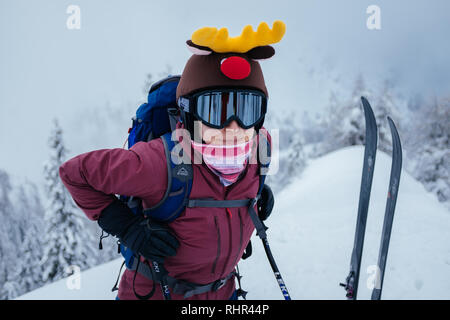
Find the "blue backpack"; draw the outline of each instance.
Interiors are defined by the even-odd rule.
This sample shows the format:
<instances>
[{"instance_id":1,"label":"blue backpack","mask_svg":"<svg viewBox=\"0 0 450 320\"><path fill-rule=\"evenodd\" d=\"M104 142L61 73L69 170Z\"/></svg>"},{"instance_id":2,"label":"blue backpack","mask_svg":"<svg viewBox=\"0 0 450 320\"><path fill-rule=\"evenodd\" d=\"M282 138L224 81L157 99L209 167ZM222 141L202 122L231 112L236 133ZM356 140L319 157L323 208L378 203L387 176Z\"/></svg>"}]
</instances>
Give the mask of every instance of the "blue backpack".
<instances>
[{"instance_id":1,"label":"blue backpack","mask_svg":"<svg viewBox=\"0 0 450 320\"><path fill-rule=\"evenodd\" d=\"M128 142L128 148L141 141L149 141L158 138L162 138L165 150L168 167L168 187L162 200L151 208L143 209L141 200L132 196L122 195L119 198L128 205L134 214L141 214L148 215L160 221L170 222L177 218L184 209L182 205L189 196L192 184L192 175L186 176L188 178L183 180L184 176L174 175L174 170L183 168L174 164L170 155L170 151L174 147L175 143L171 138L172 133L175 129L177 121L176 89L181 76L169 76L152 85L149 91L148 102L141 104L136 112L136 116L132 118L132 126L129 131ZM134 260L137 257L133 251L122 244L119 244L119 250L125 259L126 268L132 268Z\"/></svg>"},{"instance_id":2,"label":"blue backpack","mask_svg":"<svg viewBox=\"0 0 450 320\"><path fill-rule=\"evenodd\" d=\"M160 221L170 222L176 219L183 211L188 204L190 192L192 187L192 170L191 165L185 164L175 164L171 155L171 151L177 142L171 140L171 136L176 127L179 117L178 108L176 102L176 90L180 79L179 75L166 77L152 85L149 91L147 102L140 105L136 112L136 116L132 118L132 126L129 131L128 142L128 148L141 141L149 141L158 138L162 139L165 150L168 172L168 187L162 200L151 208L143 209L141 200L130 195L120 195L119 199L127 204L134 214L143 214ZM139 258L137 254L119 242L119 251L125 259L124 263L128 269L134 269ZM260 184L258 194L260 196L266 175L260 175ZM243 257L246 258L251 254L251 246L250 242ZM269 166L269 164L260 164L260 168ZM270 157L270 145L267 141L268 147ZM113 289L117 290L117 282Z\"/></svg>"}]
</instances>

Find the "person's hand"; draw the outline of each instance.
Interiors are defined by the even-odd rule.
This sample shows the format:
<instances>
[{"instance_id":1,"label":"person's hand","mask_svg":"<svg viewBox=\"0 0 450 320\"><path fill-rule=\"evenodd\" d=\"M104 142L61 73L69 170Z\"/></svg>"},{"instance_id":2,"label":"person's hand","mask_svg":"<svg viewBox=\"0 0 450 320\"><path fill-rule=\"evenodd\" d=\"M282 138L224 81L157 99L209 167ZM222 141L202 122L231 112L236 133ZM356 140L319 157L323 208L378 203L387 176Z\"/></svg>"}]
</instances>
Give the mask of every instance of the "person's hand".
<instances>
[{"instance_id":1,"label":"person's hand","mask_svg":"<svg viewBox=\"0 0 450 320\"><path fill-rule=\"evenodd\" d=\"M257 206L260 220L265 221L270 215L272 211L274 204L274 198L273 193L271 189L268 185L264 184L261 194L261 196L257 202Z\"/></svg>"},{"instance_id":2,"label":"person's hand","mask_svg":"<svg viewBox=\"0 0 450 320\"><path fill-rule=\"evenodd\" d=\"M97 222L103 230L117 237L123 245L147 259L161 263L163 262L165 257L176 255L176 250L179 246L179 243L166 224L161 222L133 214L126 204L117 199L103 210Z\"/></svg>"},{"instance_id":3,"label":"person's hand","mask_svg":"<svg viewBox=\"0 0 450 320\"><path fill-rule=\"evenodd\" d=\"M132 248L130 249L147 259L161 263L163 263L165 257L174 256L179 245L179 243L166 224L149 218L147 218L136 222L126 231L120 240L125 246Z\"/></svg>"}]
</instances>

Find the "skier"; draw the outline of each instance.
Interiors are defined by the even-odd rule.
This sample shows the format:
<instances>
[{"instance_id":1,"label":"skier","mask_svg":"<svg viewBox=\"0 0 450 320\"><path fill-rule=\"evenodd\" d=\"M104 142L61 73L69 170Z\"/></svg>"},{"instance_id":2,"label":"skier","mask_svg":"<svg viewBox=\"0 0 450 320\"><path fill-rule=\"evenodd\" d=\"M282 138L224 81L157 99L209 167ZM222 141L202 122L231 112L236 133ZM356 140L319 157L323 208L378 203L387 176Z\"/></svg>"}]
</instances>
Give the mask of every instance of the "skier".
<instances>
[{"instance_id":1,"label":"skier","mask_svg":"<svg viewBox=\"0 0 450 320\"><path fill-rule=\"evenodd\" d=\"M187 206L176 219L167 223L132 213L129 207L114 195L126 195L141 198L144 209L152 207L164 197L170 180L167 175L168 163L162 139L153 139L147 142L138 142L129 149L103 149L85 153L68 160L59 169L60 177L76 203L91 220L97 221L102 230L117 237L120 242L139 254L142 265L153 266L164 268L172 299L237 299L237 291L235 287L236 267L248 244L255 227L246 207L224 206L228 200L254 199L259 191L262 197L251 207L256 208L261 221L266 220L273 207L273 196L267 184L260 187L260 174L257 151L267 106L268 94L261 68L257 60L271 58L276 51L269 44L280 41L285 31L284 22L276 21L270 30L266 23L261 23L256 33L247 25L239 37L230 38L226 29L202 28L193 33L192 38L186 42L193 54L186 64L176 90L179 118L176 127L176 137L191 164L192 186L188 200L211 199L223 205L205 207ZM164 291L154 290L155 284L163 281L154 275L144 274L138 266L135 270L126 269L119 284L118 299L164 299ZM266 139L270 144L270 135L266 133Z\"/></svg>"}]
</instances>

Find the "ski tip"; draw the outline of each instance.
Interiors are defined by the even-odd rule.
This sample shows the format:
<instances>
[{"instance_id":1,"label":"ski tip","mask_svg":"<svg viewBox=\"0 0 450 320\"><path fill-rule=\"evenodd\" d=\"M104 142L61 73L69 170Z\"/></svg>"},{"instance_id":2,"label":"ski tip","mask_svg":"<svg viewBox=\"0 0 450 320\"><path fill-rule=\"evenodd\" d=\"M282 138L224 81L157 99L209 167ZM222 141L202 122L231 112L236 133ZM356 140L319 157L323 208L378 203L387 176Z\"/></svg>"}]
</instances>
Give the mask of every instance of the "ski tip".
<instances>
[{"instance_id":1,"label":"ski tip","mask_svg":"<svg viewBox=\"0 0 450 320\"><path fill-rule=\"evenodd\" d=\"M387 118L391 131L392 136L394 139L394 137L400 140L399 137L398 131L394 122L390 116L387 116ZM400 142L399 140L398 142Z\"/></svg>"},{"instance_id":2,"label":"ski tip","mask_svg":"<svg viewBox=\"0 0 450 320\"><path fill-rule=\"evenodd\" d=\"M401 163L402 154L402 150L401 141L398 131L394 122L388 115L387 118L390 127L392 140L393 148L398 154L397 156Z\"/></svg>"},{"instance_id":3,"label":"ski tip","mask_svg":"<svg viewBox=\"0 0 450 320\"><path fill-rule=\"evenodd\" d=\"M372 108L370 104L367 99L363 96L361 96L361 100L364 112L365 117L366 129L366 137L368 138L372 137L373 143L373 145L377 146L377 139L378 129L374 113ZM375 133L375 136L372 134Z\"/></svg>"},{"instance_id":4,"label":"ski tip","mask_svg":"<svg viewBox=\"0 0 450 320\"><path fill-rule=\"evenodd\" d=\"M370 106L370 104L366 97L362 96L361 97L361 101L364 107L365 106Z\"/></svg>"},{"instance_id":5,"label":"ski tip","mask_svg":"<svg viewBox=\"0 0 450 320\"><path fill-rule=\"evenodd\" d=\"M394 125L395 127L395 124L391 117L389 116L387 116L387 119L390 125Z\"/></svg>"},{"instance_id":6,"label":"ski tip","mask_svg":"<svg viewBox=\"0 0 450 320\"><path fill-rule=\"evenodd\" d=\"M373 111L371 106L368 100L363 96L361 96L361 101L365 111L367 111L371 116L373 113Z\"/></svg>"}]
</instances>

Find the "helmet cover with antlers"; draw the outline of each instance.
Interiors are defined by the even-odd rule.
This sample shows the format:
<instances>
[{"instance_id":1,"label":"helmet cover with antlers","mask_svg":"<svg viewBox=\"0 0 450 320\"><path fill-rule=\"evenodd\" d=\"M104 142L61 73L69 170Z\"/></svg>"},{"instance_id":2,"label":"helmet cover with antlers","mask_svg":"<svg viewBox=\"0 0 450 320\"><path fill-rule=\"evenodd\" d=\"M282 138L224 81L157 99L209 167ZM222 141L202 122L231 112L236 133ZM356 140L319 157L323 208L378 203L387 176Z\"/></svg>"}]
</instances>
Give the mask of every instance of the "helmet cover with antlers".
<instances>
[{"instance_id":1,"label":"helmet cover with antlers","mask_svg":"<svg viewBox=\"0 0 450 320\"><path fill-rule=\"evenodd\" d=\"M209 27L200 28L193 33L190 40L186 41L187 46L193 54L186 64L177 89L177 98L206 88L237 87L258 89L268 96L262 71L258 61L271 58L276 52L270 44L279 42L285 33L286 27L282 21L276 19L271 30L266 22L261 22L255 32L250 24L245 26L238 37L229 37L227 28L220 29Z\"/></svg>"},{"instance_id":2,"label":"helmet cover with antlers","mask_svg":"<svg viewBox=\"0 0 450 320\"><path fill-rule=\"evenodd\" d=\"M190 40L186 41L188 48L193 54L186 64L176 91L176 98L180 107L181 119L185 127L190 133L192 138L194 135L194 121L197 117L190 111L185 112L183 103L179 99L183 97L189 97L200 91L216 89L244 89L259 90L268 100L268 94L261 68L258 61L269 59L275 54L275 50L270 44L279 42L285 34L286 25L281 21L276 19L271 30L266 22L261 22L255 33L251 25L245 26L239 36L229 38L227 28L220 29L209 27L200 28L193 33ZM264 120L264 113L254 126L257 131L262 127Z\"/></svg>"}]
</instances>

